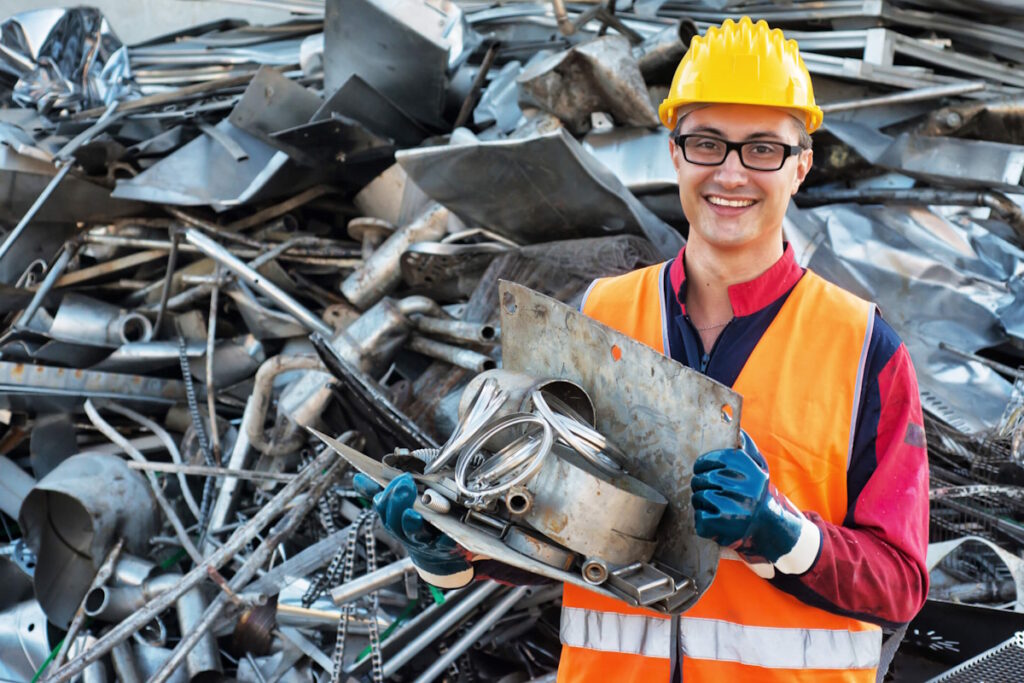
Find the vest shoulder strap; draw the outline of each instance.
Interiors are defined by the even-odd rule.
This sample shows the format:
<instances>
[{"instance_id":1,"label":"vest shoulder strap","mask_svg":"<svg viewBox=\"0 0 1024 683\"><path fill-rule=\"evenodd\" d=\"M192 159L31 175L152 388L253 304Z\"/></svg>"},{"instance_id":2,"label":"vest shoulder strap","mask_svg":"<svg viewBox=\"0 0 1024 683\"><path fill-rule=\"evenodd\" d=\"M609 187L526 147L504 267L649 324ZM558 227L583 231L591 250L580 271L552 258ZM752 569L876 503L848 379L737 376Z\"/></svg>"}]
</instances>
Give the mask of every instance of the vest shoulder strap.
<instances>
[{"instance_id":1,"label":"vest shoulder strap","mask_svg":"<svg viewBox=\"0 0 1024 683\"><path fill-rule=\"evenodd\" d=\"M663 278L667 276L667 262L632 271L622 275L595 280L585 294L580 309L585 315L643 343L661 353L667 353L667 325Z\"/></svg>"}]
</instances>

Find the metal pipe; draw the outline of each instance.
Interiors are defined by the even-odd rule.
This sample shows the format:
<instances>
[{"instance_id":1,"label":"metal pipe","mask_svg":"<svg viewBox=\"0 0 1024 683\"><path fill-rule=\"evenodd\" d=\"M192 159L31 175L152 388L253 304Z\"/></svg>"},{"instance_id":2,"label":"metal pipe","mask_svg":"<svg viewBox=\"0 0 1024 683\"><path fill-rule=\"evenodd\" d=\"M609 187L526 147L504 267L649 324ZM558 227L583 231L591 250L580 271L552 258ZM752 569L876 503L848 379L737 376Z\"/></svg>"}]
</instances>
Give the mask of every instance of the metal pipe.
<instances>
[{"instance_id":1,"label":"metal pipe","mask_svg":"<svg viewBox=\"0 0 1024 683\"><path fill-rule=\"evenodd\" d=\"M329 244L324 244L325 240L314 237L300 237L287 241L288 246L273 258L327 265L336 265L340 262L350 262L349 268L362 264L356 251L350 248ZM169 251L174 247L172 241L157 239L87 233L82 236L82 241L86 243L149 250L160 250ZM253 259L270 252L252 247L239 247L231 252L239 258ZM177 248L179 252L201 254L202 250L190 244L179 244ZM303 247L307 244L313 246Z\"/></svg>"},{"instance_id":2,"label":"metal pipe","mask_svg":"<svg viewBox=\"0 0 1024 683\"><path fill-rule=\"evenodd\" d=\"M401 282L400 260L402 255L413 243L439 240L446 234L450 212L439 204L433 203L412 222L402 227L384 241L364 263L361 267L347 277L341 285L341 292L349 302L361 310L365 310L385 296ZM320 333L329 338L330 334Z\"/></svg>"},{"instance_id":3,"label":"metal pipe","mask_svg":"<svg viewBox=\"0 0 1024 683\"><path fill-rule=\"evenodd\" d=\"M892 105L936 99L949 96L956 96L984 90L986 86L986 82L968 82L949 85L934 86L899 92L888 95L849 101L822 104L821 108L824 113L829 114L881 105Z\"/></svg>"},{"instance_id":4,"label":"metal pipe","mask_svg":"<svg viewBox=\"0 0 1024 683\"><path fill-rule=\"evenodd\" d=\"M244 587L252 578L260 567L266 563L281 541L288 537L316 504L333 481L340 468L342 460L323 456L334 454L330 449L326 449L309 467L316 467L319 478L309 493L273 528L260 545L241 566L228 584L231 591L236 592ZM222 591L185 636L181 639L164 665L150 678L149 683L165 683L176 668L188 654L209 632L230 600L227 594Z\"/></svg>"},{"instance_id":5,"label":"metal pipe","mask_svg":"<svg viewBox=\"0 0 1024 683\"><path fill-rule=\"evenodd\" d=\"M419 335L413 334L408 344L408 349L422 354L477 373L496 368L497 364L492 358L474 351L446 344Z\"/></svg>"},{"instance_id":6,"label":"metal pipe","mask_svg":"<svg viewBox=\"0 0 1024 683\"><path fill-rule=\"evenodd\" d=\"M47 273L44 279L37 288L33 297L29 304L14 324L13 328L26 328L29 323L42 304L45 298L64 271L79 248L77 243L68 242L64 244L60 253Z\"/></svg>"},{"instance_id":7,"label":"metal pipe","mask_svg":"<svg viewBox=\"0 0 1024 683\"><path fill-rule=\"evenodd\" d=\"M492 325L424 316L416 316L413 320L418 330L426 334L439 336L445 339L459 343L474 344L493 344L500 340L498 329Z\"/></svg>"},{"instance_id":8,"label":"metal pipe","mask_svg":"<svg viewBox=\"0 0 1024 683\"><path fill-rule=\"evenodd\" d=\"M383 668L383 676L386 681L393 676L410 660L418 654L427 646L452 628L481 603L503 586L495 582L486 582L473 589L471 593L463 599L451 610L426 627L410 642L401 650L385 662ZM412 626L411 621L407 628Z\"/></svg>"},{"instance_id":9,"label":"metal pipe","mask_svg":"<svg viewBox=\"0 0 1024 683\"><path fill-rule=\"evenodd\" d=\"M106 655L117 644L123 642L152 620L157 615L168 608L183 594L208 578L208 568L219 569L239 552L305 488L315 479L330 482L330 478L323 475L324 469L337 463L337 455L330 449L325 449L318 457L301 471L295 479L287 484L246 523L242 526L218 549L199 565L192 569L175 587L150 601L147 605L103 635L87 653L69 662L53 674L53 683L64 683L80 673L91 663ZM312 496L308 496L303 506L315 504ZM248 559L253 560L259 550Z\"/></svg>"},{"instance_id":10,"label":"metal pipe","mask_svg":"<svg viewBox=\"0 0 1024 683\"><path fill-rule=\"evenodd\" d=\"M529 590L529 586L520 586L512 589L489 611L474 623L472 627L457 641L452 645L425 671L416 679L414 683L429 683L444 673L448 666L460 656L516 604Z\"/></svg>"},{"instance_id":11,"label":"metal pipe","mask_svg":"<svg viewBox=\"0 0 1024 683\"><path fill-rule=\"evenodd\" d=\"M154 462L143 463L135 461L127 462L129 469L176 474L182 474L212 477L221 477L255 481L263 481L286 482L291 481L295 475L282 473L235 469L227 467L222 467L199 465L180 465L172 463ZM213 530L221 526L211 526Z\"/></svg>"},{"instance_id":12,"label":"metal pipe","mask_svg":"<svg viewBox=\"0 0 1024 683\"><path fill-rule=\"evenodd\" d=\"M247 407L241 430L245 432L251 446L262 453L275 456L290 453L299 448L306 438L305 432L300 430L295 431L290 438L281 440L273 444L266 441L263 430L272 395L274 378L281 373L294 370L315 370L326 371L318 356L283 356L279 355L269 359L261 365L255 376L254 387L250 399L253 409L250 413Z\"/></svg>"},{"instance_id":13,"label":"metal pipe","mask_svg":"<svg viewBox=\"0 0 1024 683\"><path fill-rule=\"evenodd\" d=\"M79 630L85 622L86 615L87 599L89 591L87 591L75 613L69 627L61 648L52 663L55 668L62 664L67 654L71 644L75 641ZM95 588L107 582L113 572L124 545L124 539L120 538L110 550L93 579L90 588Z\"/></svg>"},{"instance_id":14,"label":"metal pipe","mask_svg":"<svg viewBox=\"0 0 1024 683\"><path fill-rule=\"evenodd\" d=\"M217 311L220 287L215 284L211 293L208 323L208 331L206 347L205 378L206 382L207 404L210 428L210 444L214 461L218 466L221 462L221 449L216 409L214 374L213 369L217 319ZM220 276L220 267L215 268L215 276Z\"/></svg>"},{"instance_id":15,"label":"metal pipe","mask_svg":"<svg viewBox=\"0 0 1024 683\"><path fill-rule=\"evenodd\" d=\"M190 681L195 681L199 678L223 672L215 638L209 629L198 631L202 618L208 607L207 602L198 585L184 594L174 603L181 635L197 633L195 645L187 652L185 659Z\"/></svg>"},{"instance_id":16,"label":"metal pipe","mask_svg":"<svg viewBox=\"0 0 1024 683\"><path fill-rule=\"evenodd\" d=\"M171 236L170 247L164 280L163 281L154 327L158 335L166 312L176 266L179 249L179 241L177 231L171 230Z\"/></svg>"},{"instance_id":17,"label":"metal pipe","mask_svg":"<svg viewBox=\"0 0 1024 683\"><path fill-rule=\"evenodd\" d=\"M249 285L272 300L280 307L291 315L310 331L319 333L328 338L333 335L333 329L322 320L268 279L243 262L221 245L194 228L185 229L185 239L201 250L204 254L213 259L232 272Z\"/></svg>"},{"instance_id":18,"label":"metal pipe","mask_svg":"<svg viewBox=\"0 0 1024 683\"><path fill-rule=\"evenodd\" d=\"M375 571L354 579L337 587L331 591L331 598L335 605L340 606L399 581L403 579L406 575L415 571L411 557L407 557L390 564Z\"/></svg>"}]
</instances>

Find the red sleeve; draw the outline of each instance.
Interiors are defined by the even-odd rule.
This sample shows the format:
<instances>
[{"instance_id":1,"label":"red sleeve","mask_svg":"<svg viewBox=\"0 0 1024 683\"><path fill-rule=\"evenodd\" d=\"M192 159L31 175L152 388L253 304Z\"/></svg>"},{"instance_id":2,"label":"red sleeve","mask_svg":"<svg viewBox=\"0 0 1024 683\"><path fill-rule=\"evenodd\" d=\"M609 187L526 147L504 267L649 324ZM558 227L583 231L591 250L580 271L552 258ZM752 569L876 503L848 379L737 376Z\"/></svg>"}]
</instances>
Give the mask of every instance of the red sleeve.
<instances>
[{"instance_id":1,"label":"red sleeve","mask_svg":"<svg viewBox=\"0 0 1024 683\"><path fill-rule=\"evenodd\" d=\"M848 484L850 498L848 516L842 525L827 523L813 512L805 513L822 530L823 542L819 557L809 571L799 576L776 575L775 584L809 604L837 613L888 626L909 622L923 606L928 590L926 559L928 536L928 471L924 428L916 377L906 348L900 343L886 360L874 378L865 378L867 393L858 425Z\"/></svg>"}]
</instances>

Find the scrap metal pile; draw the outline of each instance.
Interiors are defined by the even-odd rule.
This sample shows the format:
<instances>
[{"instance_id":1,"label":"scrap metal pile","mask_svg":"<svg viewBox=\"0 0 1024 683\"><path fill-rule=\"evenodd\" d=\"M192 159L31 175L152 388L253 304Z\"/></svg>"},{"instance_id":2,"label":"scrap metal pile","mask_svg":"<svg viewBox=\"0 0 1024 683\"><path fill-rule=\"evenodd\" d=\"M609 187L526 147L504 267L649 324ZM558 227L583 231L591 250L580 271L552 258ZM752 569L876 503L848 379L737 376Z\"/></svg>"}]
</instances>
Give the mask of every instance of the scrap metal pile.
<instances>
[{"instance_id":1,"label":"scrap metal pile","mask_svg":"<svg viewBox=\"0 0 1024 683\"><path fill-rule=\"evenodd\" d=\"M351 484L353 471L312 429L378 461L441 448L466 503L481 516L534 504L541 491L519 487L546 462L540 452L570 448L600 472L617 466L581 408L549 395L520 408L538 428L483 463L465 448L467 404L503 360L499 280L509 280L575 306L592 280L674 257L687 233L657 108L691 37L728 17L761 17L798 40L825 115L811 175L787 215L785 231L802 264L878 304L914 358L926 413L933 486L933 599L908 634L908 644L944 666L956 664L1024 628L1024 285L1024 11L1002 0L769 2L637 0L631 4L487 3L434 0L292 0L293 21L269 27L224 20L127 47L116 36L118 18L89 8L38 10L0 19L0 418L0 581L0 680L238 680L242 681L379 680L523 681L549 675L559 657L557 584L512 588L488 581L445 594L418 581L400 545L379 528ZM582 547L563 565L605 579Z\"/></svg>"}]
</instances>

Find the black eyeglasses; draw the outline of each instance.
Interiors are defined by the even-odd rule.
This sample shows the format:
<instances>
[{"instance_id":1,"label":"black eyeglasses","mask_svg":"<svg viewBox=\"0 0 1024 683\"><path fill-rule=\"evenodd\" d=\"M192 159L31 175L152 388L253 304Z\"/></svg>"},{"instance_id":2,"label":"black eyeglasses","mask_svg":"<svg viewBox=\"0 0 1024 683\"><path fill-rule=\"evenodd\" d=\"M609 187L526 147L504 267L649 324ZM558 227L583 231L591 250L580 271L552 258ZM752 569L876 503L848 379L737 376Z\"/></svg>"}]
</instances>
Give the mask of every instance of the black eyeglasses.
<instances>
[{"instance_id":1,"label":"black eyeglasses","mask_svg":"<svg viewBox=\"0 0 1024 683\"><path fill-rule=\"evenodd\" d=\"M748 169L760 171L778 171L789 157L798 155L802 150L801 146L769 141L734 142L706 135L680 134L675 137L675 142L682 151L685 160L696 165L715 166L723 164L730 151L734 150L738 152L741 164Z\"/></svg>"}]
</instances>

